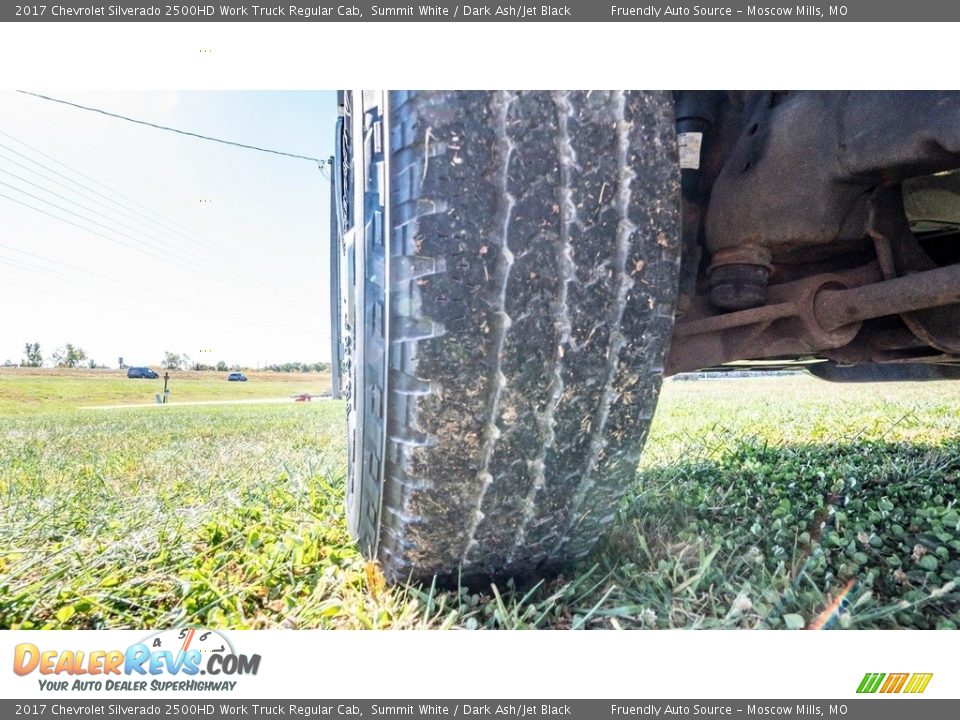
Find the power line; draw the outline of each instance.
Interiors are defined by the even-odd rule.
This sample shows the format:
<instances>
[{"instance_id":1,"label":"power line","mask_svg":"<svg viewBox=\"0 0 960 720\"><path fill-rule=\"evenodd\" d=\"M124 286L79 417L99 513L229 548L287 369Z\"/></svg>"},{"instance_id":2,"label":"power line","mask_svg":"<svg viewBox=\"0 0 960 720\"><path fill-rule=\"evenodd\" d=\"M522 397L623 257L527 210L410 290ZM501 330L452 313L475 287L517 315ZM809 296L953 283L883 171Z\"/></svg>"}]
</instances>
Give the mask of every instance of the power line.
<instances>
[{"instance_id":1,"label":"power line","mask_svg":"<svg viewBox=\"0 0 960 720\"><path fill-rule=\"evenodd\" d=\"M160 243L159 247L153 244L143 243L132 236L97 222L87 217L61 207L43 198L31 194L13 185L0 181L0 185L4 185L22 193L79 217L88 222L94 223L110 231L131 239L137 242L167 253L173 257L187 263L194 263L197 267L207 271L210 275L231 283L240 283L252 290L251 280L269 289L268 285L258 278L251 278L227 269L230 274L225 274L219 269L206 264L207 259L185 248L185 255L173 252L169 248L165 248L163 239L107 215L95 209L0 167L0 172L39 189L53 196L70 203L86 211L128 230ZM1 154L0 159L5 159Z\"/></svg>"},{"instance_id":2,"label":"power line","mask_svg":"<svg viewBox=\"0 0 960 720\"><path fill-rule=\"evenodd\" d=\"M2 255L0 255L0 265L5 265L17 269L44 275L54 278L99 289L107 290L112 293L150 302L163 303L162 298L152 297L134 292L119 289L98 281L72 277L56 270Z\"/></svg>"},{"instance_id":3,"label":"power line","mask_svg":"<svg viewBox=\"0 0 960 720\"><path fill-rule=\"evenodd\" d=\"M0 244L0 249L11 251L76 272L91 276L93 280L73 277L53 268L46 267L0 254L0 264L99 289L105 289L114 294L158 304L167 309L178 308L185 312L194 313L198 310L206 310L221 318L225 317L243 322L248 325L274 329L280 327L293 330L298 328L287 323L265 322L252 322L249 317L239 315L214 306L198 303L189 305L167 296L154 293L149 295L137 291L142 287L124 281L111 278L26 251ZM135 289L133 291L117 286L122 285Z\"/></svg>"},{"instance_id":4,"label":"power line","mask_svg":"<svg viewBox=\"0 0 960 720\"><path fill-rule=\"evenodd\" d=\"M0 167L1 172L41 190L60 199L70 203L82 209L117 225L156 241L163 243L162 239L144 232L141 228L137 228L120 221L79 202L13 173ZM224 279L232 281L245 280L239 276L230 277L218 274L215 269L205 265L198 264L198 266ZM188 262L196 262L205 259L195 254L184 256L172 253L173 257ZM24 194L29 194L19 188L0 181L4 185ZM78 214L76 215L89 222L95 222ZM101 225L113 232L118 232L116 229ZM43 202L50 202L42 198L31 196ZM58 208L69 212L66 208ZM169 252L168 248L163 250Z\"/></svg>"},{"instance_id":5,"label":"power line","mask_svg":"<svg viewBox=\"0 0 960 720\"><path fill-rule=\"evenodd\" d=\"M82 178L99 186L123 199L140 207L154 215L166 217L140 202L108 186L94 178L49 155L4 131L0 129L0 134L11 139L47 159L66 169ZM61 173L20 152L0 143L0 147L4 148L75 184L79 184L75 179ZM193 241L181 232L172 229L157 220L131 208L132 212L152 223L169 230L188 240ZM115 200L92 188L88 188L90 192L108 200L109 202L123 206ZM191 233L190 229L170 218L165 219Z\"/></svg>"},{"instance_id":6,"label":"power line","mask_svg":"<svg viewBox=\"0 0 960 720\"><path fill-rule=\"evenodd\" d=\"M160 215L141 203L107 186L93 178L84 174L79 171L0 129L0 134L5 136L26 147L41 156L63 167L86 180L96 184L114 194L145 209L154 214ZM43 164L39 161L0 142L0 148L5 149L54 174L104 199L109 203L125 208L123 204L114 199L92 188L83 186L75 179ZM9 158L0 157L36 174L48 181L84 196L73 188L62 183L47 177L37 171ZM175 233L192 242L189 238L179 232L167 227L155 219L131 208L129 212L133 213L144 220ZM86 195L87 199L104 204L102 200L97 200Z\"/></svg>"},{"instance_id":7,"label":"power line","mask_svg":"<svg viewBox=\"0 0 960 720\"><path fill-rule=\"evenodd\" d=\"M252 291L278 293L277 289L262 279L262 267L234 253L229 253L216 244L198 237L194 239L103 193L70 177L1 142L0 147L69 182L70 186L0 153L0 159L13 164L84 199L98 204L138 224L147 221L161 229L149 228L151 232L131 225L2 168L2 172L133 232L155 241L155 243L146 243L118 230L50 202L7 183L0 183L27 195L136 242L169 254L173 257L207 270L209 275L234 284L238 283ZM0 133L89 181L138 205L155 214L159 213L65 164L5 132L0 129ZM164 237L174 241L183 254L170 250ZM299 303L300 298L280 289L279 294ZM207 257L196 253L195 247L206 250L212 257ZM173 237L170 233L175 233L187 243ZM178 267L185 267L176 263L169 263ZM158 231L162 237L152 234ZM187 268L195 272L197 268Z\"/></svg>"},{"instance_id":8,"label":"power line","mask_svg":"<svg viewBox=\"0 0 960 720\"><path fill-rule=\"evenodd\" d=\"M194 314L199 310L206 310L220 319L229 319L237 323L242 323L247 327L254 326L274 330L280 328L293 331L303 329L284 323L252 322L250 318L203 305L190 305L180 302L173 302L168 298L154 295L150 296L125 290L96 281L73 277L53 269L47 268L0 255L0 266L4 265L13 268L96 289L109 291L112 297L121 296L147 302L152 303L166 311L177 310L186 314Z\"/></svg>"},{"instance_id":9,"label":"power line","mask_svg":"<svg viewBox=\"0 0 960 720\"><path fill-rule=\"evenodd\" d=\"M236 248L230 246L229 255L220 249L221 245L201 237L194 231L168 215L159 213L141 202L118 191L91 177L2 130L0 134L31 150L38 155L101 187L127 201L144 209L168 222L181 228L194 237L190 237L162 222L146 216L132 208L130 210L140 216L191 242L209 243L218 253L233 262L238 262L256 273L259 278L263 268L262 261L258 258L253 262L237 252ZM68 127L64 127L45 116L40 116L42 120L54 129L59 135L72 136L79 143L96 150L122 168L157 187L169 196L195 209L194 205L161 184L151 175L147 176L120 161L88 138L81 138ZM235 234L252 239L252 236L232 223L229 216L220 213L220 225L230 228ZM68 177L17 151L12 151L25 158L72 182L77 183L75 179ZM329 180L329 175L321 165L321 174ZM107 197L91 188L89 190L103 197ZM113 204L118 201L108 198ZM292 277L284 272L285 277Z\"/></svg>"},{"instance_id":10,"label":"power line","mask_svg":"<svg viewBox=\"0 0 960 720\"><path fill-rule=\"evenodd\" d=\"M205 277L207 273L197 267L174 262L169 257L136 247L70 220L54 213L49 212L0 192L0 197L4 198L40 213L61 221L126 248L147 255L177 268L195 273ZM43 198L1 181L0 184L83 220L103 228L120 236L128 238L139 244L151 249L158 249L151 245L143 242L131 236L116 230ZM174 255L172 256L189 263L189 259ZM159 249L166 254L170 251Z\"/></svg>"},{"instance_id":11,"label":"power line","mask_svg":"<svg viewBox=\"0 0 960 720\"><path fill-rule=\"evenodd\" d=\"M0 180L1 185L67 213L122 237L128 238L139 245L165 253L184 262L191 263L192 259L175 254L164 248L159 248L149 243L78 213L63 207L46 199ZM123 246L149 255L155 258L179 268L186 269L203 274L202 270L212 271L209 267L198 265L199 269L173 262L167 257L136 248L114 238L108 238L113 242ZM91 210L85 207L87 211Z\"/></svg>"},{"instance_id":12,"label":"power line","mask_svg":"<svg viewBox=\"0 0 960 720\"><path fill-rule=\"evenodd\" d=\"M0 192L1 197L45 215L71 225L87 232L125 247L129 247L123 242L58 215L47 211ZM59 209L81 218L90 222L87 218L59 206L50 202L7 184L0 182L0 184L6 185L17 191L53 206ZM162 256L143 250L136 248L129 248L136 251L150 256L156 259L163 260Z\"/></svg>"},{"instance_id":13,"label":"power line","mask_svg":"<svg viewBox=\"0 0 960 720\"><path fill-rule=\"evenodd\" d=\"M98 108L88 106L28 91L17 90L22 94L80 109L141 125L178 134L228 145L296 159L308 160L317 163L321 168L327 164L328 160L292 153L285 152L200 134L129 117Z\"/></svg>"},{"instance_id":14,"label":"power line","mask_svg":"<svg viewBox=\"0 0 960 720\"><path fill-rule=\"evenodd\" d=\"M180 237L192 244L208 245L210 249L231 262L239 261L251 271L258 272L262 269L254 263L234 254L229 254L213 242L205 242L187 228L183 228L196 237L192 239L183 233L92 188L81 184L76 180L0 142L0 147L34 164L103 199L98 200L78 191L74 188L48 177L37 171L9 158L0 155L1 158L38 175L46 180L95 202L105 205L104 201L128 211L119 213L137 222L146 221ZM43 157L63 167L81 177L132 203L136 204L155 215L160 214L139 202L61 162L0 129L0 134L5 136L26 147ZM142 220L131 217L131 212ZM119 212L111 207L114 212Z\"/></svg>"},{"instance_id":15,"label":"power line","mask_svg":"<svg viewBox=\"0 0 960 720\"><path fill-rule=\"evenodd\" d=\"M135 210L131 210L152 223L161 226L191 242L198 238L198 234L173 218L159 213L135 199L128 196L83 173L0 129L0 134L9 138L47 159L77 175L146 210L151 214L160 216L170 223L195 236L191 238L183 233L168 226ZM157 182L155 178L144 175L124 164L87 138L81 138L70 130L52 121L48 118L41 118L59 133L65 135L70 135L79 142L95 149L125 170L158 187L168 195L187 205L192 205L181 196L176 196L168 189ZM242 258L238 258L249 264L251 268L259 271L261 267ZM78 182L52 169L47 169L75 183ZM32 158L27 158L43 167L47 167ZM98 192L90 188L91 192ZM116 199L110 202L117 203Z\"/></svg>"},{"instance_id":16,"label":"power line","mask_svg":"<svg viewBox=\"0 0 960 720\"><path fill-rule=\"evenodd\" d=\"M97 151L103 156L112 161L115 165L157 188L169 197L196 211L196 207L194 203L157 180L155 175L142 173L136 168L119 159L87 136L81 137L73 128L65 126L48 117L41 116L42 120L60 135L72 137L86 147ZM245 237L257 243L261 242L260 238L255 239L245 230L238 227L233 221L232 216L222 212L221 207L213 206L212 210L219 215L219 226L227 228L237 235ZM169 216L163 216L166 220L186 230L192 234L197 234ZM331 176L326 168L320 165L319 169L322 177L329 181ZM16 141L42 155L39 151L20 140ZM130 198L126 198L143 207L147 207ZM52 158L45 156L60 164L64 164ZM256 264L255 269L260 270L261 266ZM332 163L328 160L327 165L332 167ZM103 184L93 180L93 182L103 186ZM77 170L72 171L83 176Z\"/></svg>"},{"instance_id":17,"label":"power line","mask_svg":"<svg viewBox=\"0 0 960 720\"><path fill-rule=\"evenodd\" d=\"M209 260L219 269L210 274L227 272L234 276L242 276L250 282L276 293L274 286L263 279L264 267L264 258L248 253L233 245L228 247L184 225L166 213L162 213L76 169L1 129L0 134L53 163L64 168L70 175L65 174L16 149L1 143L0 147L67 181L68 185L10 158L0 157L39 176L43 179L104 207L111 213L115 213L134 222L137 229L115 217L109 217L88 206L53 192L43 185L31 184L101 217L106 218L112 223L158 241L165 247L167 241L146 232L140 225L145 221L159 229L150 228L151 231L165 237L169 234L171 241L184 247L183 252L195 257L194 248L203 252L205 257L217 256ZM300 294L291 294L286 290L279 290L279 294L286 296L295 302L302 302ZM232 226L236 234L252 238L247 232ZM83 178L90 184L80 183L74 175ZM68 129L60 128L60 134L71 134ZM292 280L293 276L283 271L284 276ZM157 186L156 178L146 178ZM220 221L221 225L231 225L229 221ZM40 116L43 120L52 125L50 119ZM79 139L81 143L91 144L86 139ZM110 226L109 231L123 234ZM144 209L149 215L137 209L134 205ZM89 223L90 218L77 215ZM101 187L106 193L96 189L93 185ZM169 195L173 195L168 189L161 187ZM102 153L109 156L102 148L97 148ZM117 197L122 198L129 204L119 201ZM104 200L92 197L91 193ZM184 232L172 226L183 228ZM24 178L17 178L28 183Z\"/></svg>"},{"instance_id":18,"label":"power line","mask_svg":"<svg viewBox=\"0 0 960 720\"><path fill-rule=\"evenodd\" d=\"M114 278L111 278L71 265L24 250L0 243L0 250L4 250L24 255L30 258L55 265L66 269L85 274L103 281L127 286L135 291L141 289L142 285L135 284ZM26 263L24 260L14 260L17 262ZM0 255L0 260L4 257Z\"/></svg>"}]
</instances>

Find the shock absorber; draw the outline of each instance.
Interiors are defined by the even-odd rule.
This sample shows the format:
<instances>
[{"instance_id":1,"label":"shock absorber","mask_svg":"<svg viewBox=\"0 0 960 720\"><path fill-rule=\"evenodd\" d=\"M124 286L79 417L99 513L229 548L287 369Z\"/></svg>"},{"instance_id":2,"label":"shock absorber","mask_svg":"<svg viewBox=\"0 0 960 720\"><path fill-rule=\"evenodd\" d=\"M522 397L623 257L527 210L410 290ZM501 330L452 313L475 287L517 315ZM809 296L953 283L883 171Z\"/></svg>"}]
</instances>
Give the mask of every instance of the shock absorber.
<instances>
[{"instance_id":1,"label":"shock absorber","mask_svg":"<svg viewBox=\"0 0 960 720\"><path fill-rule=\"evenodd\" d=\"M708 199L708 194L703 163L713 134L722 94L716 91L679 91L674 94L676 125L681 173L681 239L682 255L680 275L678 312L680 316L687 308L691 298L695 295L698 271L702 258L702 239L705 211Z\"/></svg>"}]
</instances>

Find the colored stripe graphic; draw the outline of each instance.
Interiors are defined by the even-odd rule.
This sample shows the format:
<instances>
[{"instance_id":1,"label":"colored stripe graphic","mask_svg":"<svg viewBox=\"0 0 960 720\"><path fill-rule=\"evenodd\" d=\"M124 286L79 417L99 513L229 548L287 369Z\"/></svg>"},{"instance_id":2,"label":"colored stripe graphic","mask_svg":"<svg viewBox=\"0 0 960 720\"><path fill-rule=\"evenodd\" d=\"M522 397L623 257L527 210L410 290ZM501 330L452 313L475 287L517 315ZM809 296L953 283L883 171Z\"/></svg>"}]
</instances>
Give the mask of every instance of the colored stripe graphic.
<instances>
[{"instance_id":1,"label":"colored stripe graphic","mask_svg":"<svg viewBox=\"0 0 960 720\"><path fill-rule=\"evenodd\" d=\"M923 693L933 677L933 673L893 673L889 674L868 672L864 676L856 690L857 694L870 694L874 693L889 694L905 693L914 694Z\"/></svg>"},{"instance_id":2,"label":"colored stripe graphic","mask_svg":"<svg viewBox=\"0 0 960 720\"><path fill-rule=\"evenodd\" d=\"M909 673L892 673L888 675L887 679L879 691L882 693L899 693L909 677Z\"/></svg>"},{"instance_id":3,"label":"colored stripe graphic","mask_svg":"<svg viewBox=\"0 0 960 720\"><path fill-rule=\"evenodd\" d=\"M916 673L912 675L910 682L904 690L905 693L923 693L932 678L933 674L931 673Z\"/></svg>"},{"instance_id":4,"label":"colored stripe graphic","mask_svg":"<svg viewBox=\"0 0 960 720\"><path fill-rule=\"evenodd\" d=\"M875 693L879 687L881 682L886 675L883 673L866 673L857 690L857 693Z\"/></svg>"}]
</instances>

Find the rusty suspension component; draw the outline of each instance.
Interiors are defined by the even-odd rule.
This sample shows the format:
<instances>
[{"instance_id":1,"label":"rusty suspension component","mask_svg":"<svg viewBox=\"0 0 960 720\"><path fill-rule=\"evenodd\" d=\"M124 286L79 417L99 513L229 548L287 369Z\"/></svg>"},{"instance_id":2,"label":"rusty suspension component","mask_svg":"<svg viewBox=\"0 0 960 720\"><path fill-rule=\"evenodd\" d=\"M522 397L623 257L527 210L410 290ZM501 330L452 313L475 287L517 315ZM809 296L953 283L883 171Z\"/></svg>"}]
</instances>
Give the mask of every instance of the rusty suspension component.
<instances>
[{"instance_id":1,"label":"rusty suspension component","mask_svg":"<svg viewBox=\"0 0 960 720\"><path fill-rule=\"evenodd\" d=\"M855 288L834 290L826 289L819 292L814 301L814 313L821 326L827 330L834 330L849 324L880 317L937 307L960 302L960 265L949 266Z\"/></svg>"},{"instance_id":2,"label":"rusty suspension component","mask_svg":"<svg viewBox=\"0 0 960 720\"><path fill-rule=\"evenodd\" d=\"M768 287L766 305L745 310L715 315L705 302L695 307L677 323L667 369L668 375L739 360L753 360L808 355L845 346L856 337L864 321L952 304L960 301L960 263L885 281L876 262L852 271L820 275Z\"/></svg>"}]
</instances>

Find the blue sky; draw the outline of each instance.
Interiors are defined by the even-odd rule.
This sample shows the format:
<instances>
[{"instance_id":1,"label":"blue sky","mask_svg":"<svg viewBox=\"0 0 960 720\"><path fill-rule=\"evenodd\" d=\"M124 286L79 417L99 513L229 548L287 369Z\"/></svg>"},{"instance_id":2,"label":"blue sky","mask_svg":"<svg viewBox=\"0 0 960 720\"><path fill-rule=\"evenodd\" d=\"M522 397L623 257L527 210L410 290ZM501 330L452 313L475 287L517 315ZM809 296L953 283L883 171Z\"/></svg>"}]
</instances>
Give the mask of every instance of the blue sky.
<instances>
[{"instance_id":1,"label":"blue sky","mask_svg":"<svg viewBox=\"0 0 960 720\"><path fill-rule=\"evenodd\" d=\"M0 361L22 359L24 342L39 341L45 356L69 341L101 363L115 366L122 355L126 364L158 364L166 350L187 354L195 360L253 366L291 360L329 360L328 279L328 180L315 163L230 147L145 127L7 91L0 94L0 194L33 206L34 210L0 196ZM190 131L323 159L332 154L336 99L332 92L81 92L46 90L43 94Z\"/></svg>"}]
</instances>

